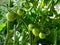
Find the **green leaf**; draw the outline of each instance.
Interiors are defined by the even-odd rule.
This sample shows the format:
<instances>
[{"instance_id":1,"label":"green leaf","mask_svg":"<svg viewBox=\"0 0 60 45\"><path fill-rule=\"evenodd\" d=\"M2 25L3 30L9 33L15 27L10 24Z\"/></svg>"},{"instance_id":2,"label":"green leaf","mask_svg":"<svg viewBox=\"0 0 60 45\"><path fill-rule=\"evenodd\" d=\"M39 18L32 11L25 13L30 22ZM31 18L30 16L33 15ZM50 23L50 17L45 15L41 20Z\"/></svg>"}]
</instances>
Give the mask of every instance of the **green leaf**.
<instances>
[{"instance_id":1,"label":"green leaf","mask_svg":"<svg viewBox=\"0 0 60 45\"><path fill-rule=\"evenodd\" d=\"M57 3L58 4L60 4L60 0L58 0Z\"/></svg>"},{"instance_id":2,"label":"green leaf","mask_svg":"<svg viewBox=\"0 0 60 45\"><path fill-rule=\"evenodd\" d=\"M6 23L2 23L1 25L0 23L0 31L2 31L2 30L6 25Z\"/></svg>"},{"instance_id":3,"label":"green leaf","mask_svg":"<svg viewBox=\"0 0 60 45\"><path fill-rule=\"evenodd\" d=\"M58 37L57 40L60 41L60 30L58 30L57 33L58 36L56 37Z\"/></svg>"},{"instance_id":4,"label":"green leaf","mask_svg":"<svg viewBox=\"0 0 60 45\"><path fill-rule=\"evenodd\" d=\"M40 9L42 9L43 8L45 4L44 5L44 0L42 0L41 3Z\"/></svg>"}]
</instances>

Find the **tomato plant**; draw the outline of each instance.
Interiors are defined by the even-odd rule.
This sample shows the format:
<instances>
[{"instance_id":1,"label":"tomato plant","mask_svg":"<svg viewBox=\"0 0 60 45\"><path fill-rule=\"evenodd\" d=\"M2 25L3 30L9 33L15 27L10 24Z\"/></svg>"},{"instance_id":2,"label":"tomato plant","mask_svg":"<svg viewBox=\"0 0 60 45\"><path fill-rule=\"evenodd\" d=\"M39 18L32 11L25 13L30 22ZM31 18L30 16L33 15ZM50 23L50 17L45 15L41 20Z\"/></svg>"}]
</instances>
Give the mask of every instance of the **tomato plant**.
<instances>
[{"instance_id":1,"label":"tomato plant","mask_svg":"<svg viewBox=\"0 0 60 45\"><path fill-rule=\"evenodd\" d=\"M0 3L1 3L0 6L1 6L0 9L0 24L1 22L0 27L0 38L1 36L0 41L5 43L3 44L6 45L40 45L38 44L45 45L59 45L60 43L60 12L59 14L60 10L60 9L58 5L59 5L60 1L58 0L9 0L5 1L1 0ZM56 7L57 4L58 7ZM1 45L3 45L2 43Z\"/></svg>"}]
</instances>

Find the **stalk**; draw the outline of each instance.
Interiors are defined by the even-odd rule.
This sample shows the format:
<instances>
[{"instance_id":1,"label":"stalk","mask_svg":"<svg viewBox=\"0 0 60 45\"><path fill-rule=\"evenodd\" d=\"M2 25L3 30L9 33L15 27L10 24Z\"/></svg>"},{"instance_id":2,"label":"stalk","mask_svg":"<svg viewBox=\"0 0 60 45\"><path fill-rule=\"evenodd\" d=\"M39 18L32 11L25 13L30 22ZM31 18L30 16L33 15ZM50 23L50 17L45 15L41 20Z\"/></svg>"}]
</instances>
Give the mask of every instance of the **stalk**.
<instances>
[{"instance_id":1,"label":"stalk","mask_svg":"<svg viewBox=\"0 0 60 45\"><path fill-rule=\"evenodd\" d=\"M32 45L32 32L30 32L30 45Z\"/></svg>"},{"instance_id":2,"label":"stalk","mask_svg":"<svg viewBox=\"0 0 60 45\"><path fill-rule=\"evenodd\" d=\"M16 26L14 24L14 43L13 41L14 45L16 45Z\"/></svg>"},{"instance_id":3,"label":"stalk","mask_svg":"<svg viewBox=\"0 0 60 45\"><path fill-rule=\"evenodd\" d=\"M55 28L54 35L54 44L52 45L57 45L57 30Z\"/></svg>"},{"instance_id":4,"label":"stalk","mask_svg":"<svg viewBox=\"0 0 60 45\"><path fill-rule=\"evenodd\" d=\"M36 36L35 38L30 30L30 45L38 45L37 42L38 41L34 39L36 39Z\"/></svg>"},{"instance_id":5,"label":"stalk","mask_svg":"<svg viewBox=\"0 0 60 45\"><path fill-rule=\"evenodd\" d=\"M10 26L9 27L10 22L8 20L7 23L7 33L6 38L4 44L4 45L8 45L9 34Z\"/></svg>"}]
</instances>

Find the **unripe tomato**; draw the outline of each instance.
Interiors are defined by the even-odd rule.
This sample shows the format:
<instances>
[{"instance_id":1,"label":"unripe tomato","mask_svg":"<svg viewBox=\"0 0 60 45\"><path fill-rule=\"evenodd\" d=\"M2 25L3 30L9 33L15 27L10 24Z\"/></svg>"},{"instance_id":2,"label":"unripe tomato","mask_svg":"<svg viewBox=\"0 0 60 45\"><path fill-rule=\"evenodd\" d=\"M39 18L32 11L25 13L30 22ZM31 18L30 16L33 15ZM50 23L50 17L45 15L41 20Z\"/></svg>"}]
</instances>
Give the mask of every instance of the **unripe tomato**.
<instances>
[{"instance_id":1,"label":"unripe tomato","mask_svg":"<svg viewBox=\"0 0 60 45\"><path fill-rule=\"evenodd\" d=\"M28 26L28 30L31 31L33 28L34 27L33 24L29 24Z\"/></svg>"},{"instance_id":2,"label":"unripe tomato","mask_svg":"<svg viewBox=\"0 0 60 45\"><path fill-rule=\"evenodd\" d=\"M19 16L23 16L25 12L23 11L25 10L19 9L18 8L17 13Z\"/></svg>"},{"instance_id":3,"label":"unripe tomato","mask_svg":"<svg viewBox=\"0 0 60 45\"><path fill-rule=\"evenodd\" d=\"M32 31L33 35L38 36L39 34L39 30L36 28L32 29Z\"/></svg>"},{"instance_id":4,"label":"unripe tomato","mask_svg":"<svg viewBox=\"0 0 60 45\"><path fill-rule=\"evenodd\" d=\"M14 21L16 19L16 15L12 12L8 12L6 15L7 20L10 21Z\"/></svg>"},{"instance_id":5,"label":"unripe tomato","mask_svg":"<svg viewBox=\"0 0 60 45\"><path fill-rule=\"evenodd\" d=\"M40 32L39 35L40 39L45 39L46 37L46 35L44 33Z\"/></svg>"}]
</instances>

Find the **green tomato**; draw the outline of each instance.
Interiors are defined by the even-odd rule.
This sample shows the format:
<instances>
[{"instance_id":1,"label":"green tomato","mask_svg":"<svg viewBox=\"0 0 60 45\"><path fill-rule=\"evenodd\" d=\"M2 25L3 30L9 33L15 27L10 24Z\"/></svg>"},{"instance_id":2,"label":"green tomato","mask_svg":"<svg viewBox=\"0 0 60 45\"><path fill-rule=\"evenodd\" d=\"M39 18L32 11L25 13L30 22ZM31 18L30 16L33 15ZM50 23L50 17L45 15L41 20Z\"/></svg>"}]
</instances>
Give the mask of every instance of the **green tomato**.
<instances>
[{"instance_id":1,"label":"green tomato","mask_svg":"<svg viewBox=\"0 0 60 45\"><path fill-rule=\"evenodd\" d=\"M25 12L21 9L19 9L18 8L17 13L19 16L23 16Z\"/></svg>"},{"instance_id":2,"label":"green tomato","mask_svg":"<svg viewBox=\"0 0 60 45\"><path fill-rule=\"evenodd\" d=\"M39 30L36 28L32 29L32 31L33 35L38 36L39 34Z\"/></svg>"},{"instance_id":3,"label":"green tomato","mask_svg":"<svg viewBox=\"0 0 60 45\"><path fill-rule=\"evenodd\" d=\"M31 31L33 28L34 27L33 24L29 24L28 26L28 30Z\"/></svg>"},{"instance_id":4,"label":"green tomato","mask_svg":"<svg viewBox=\"0 0 60 45\"><path fill-rule=\"evenodd\" d=\"M8 12L6 15L7 20L10 21L14 21L16 19L16 15L12 12Z\"/></svg>"},{"instance_id":5,"label":"green tomato","mask_svg":"<svg viewBox=\"0 0 60 45\"><path fill-rule=\"evenodd\" d=\"M46 37L46 35L44 33L40 32L39 35L40 39L45 39Z\"/></svg>"}]
</instances>

